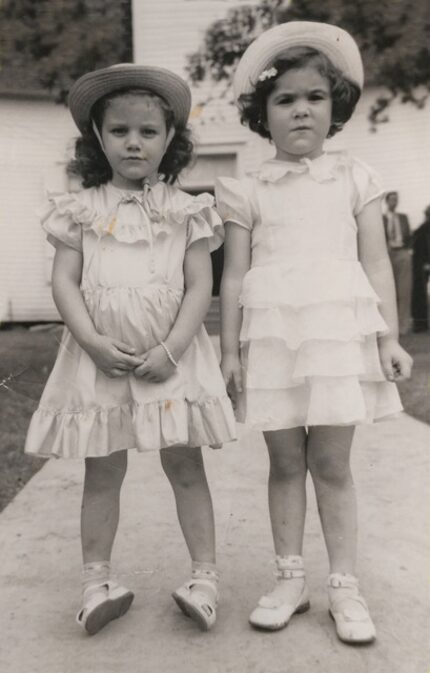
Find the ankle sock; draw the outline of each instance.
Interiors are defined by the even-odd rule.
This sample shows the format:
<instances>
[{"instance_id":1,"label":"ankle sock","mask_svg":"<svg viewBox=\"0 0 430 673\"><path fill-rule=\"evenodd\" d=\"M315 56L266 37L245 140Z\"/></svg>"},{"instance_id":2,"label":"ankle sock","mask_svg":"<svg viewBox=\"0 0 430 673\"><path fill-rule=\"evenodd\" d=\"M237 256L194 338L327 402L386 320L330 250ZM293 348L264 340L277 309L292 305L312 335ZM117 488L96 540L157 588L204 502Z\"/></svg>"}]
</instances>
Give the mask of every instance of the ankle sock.
<instances>
[{"instance_id":1,"label":"ankle sock","mask_svg":"<svg viewBox=\"0 0 430 673\"><path fill-rule=\"evenodd\" d=\"M202 562L192 561L192 577L195 579L206 579L218 585L219 579L219 574L215 563L207 562Z\"/></svg>"},{"instance_id":2,"label":"ankle sock","mask_svg":"<svg viewBox=\"0 0 430 673\"><path fill-rule=\"evenodd\" d=\"M110 561L97 561L95 562L90 562L83 565L81 577L82 577L82 591L88 596L92 588L105 583L110 579Z\"/></svg>"}]
</instances>

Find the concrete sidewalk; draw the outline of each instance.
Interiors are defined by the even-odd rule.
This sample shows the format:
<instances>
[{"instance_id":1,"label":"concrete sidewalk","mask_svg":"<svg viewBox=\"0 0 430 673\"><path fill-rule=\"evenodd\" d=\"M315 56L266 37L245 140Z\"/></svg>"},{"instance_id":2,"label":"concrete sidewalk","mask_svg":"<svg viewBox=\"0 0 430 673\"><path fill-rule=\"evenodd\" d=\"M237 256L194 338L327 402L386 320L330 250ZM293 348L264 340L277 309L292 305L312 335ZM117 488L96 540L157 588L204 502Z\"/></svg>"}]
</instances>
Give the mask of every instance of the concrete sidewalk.
<instances>
[{"instance_id":1,"label":"concrete sidewalk","mask_svg":"<svg viewBox=\"0 0 430 673\"><path fill-rule=\"evenodd\" d=\"M206 635L182 615L170 597L171 591L188 578L189 561L176 519L173 497L160 466L158 454L130 454L130 465L123 491L122 519L113 557L121 580L137 593L131 612L92 638L83 634L73 620L79 604L80 582L79 516L83 466L79 461L49 461L0 516L1 578L0 673L230 673L425 673L429 670L428 645L429 552L428 517L430 427L406 416L357 430L353 461L360 508L360 575L377 627L379 640L370 647L351 648L338 642L328 613L324 585L327 572L327 561L311 487L304 549L312 601L310 612L294 618L285 631L269 634L252 631L246 619L259 596L272 585L272 546L267 508L266 485L268 462L261 434L247 433L221 451L204 450L216 512L219 566L222 573L222 600L216 627Z\"/></svg>"}]
</instances>

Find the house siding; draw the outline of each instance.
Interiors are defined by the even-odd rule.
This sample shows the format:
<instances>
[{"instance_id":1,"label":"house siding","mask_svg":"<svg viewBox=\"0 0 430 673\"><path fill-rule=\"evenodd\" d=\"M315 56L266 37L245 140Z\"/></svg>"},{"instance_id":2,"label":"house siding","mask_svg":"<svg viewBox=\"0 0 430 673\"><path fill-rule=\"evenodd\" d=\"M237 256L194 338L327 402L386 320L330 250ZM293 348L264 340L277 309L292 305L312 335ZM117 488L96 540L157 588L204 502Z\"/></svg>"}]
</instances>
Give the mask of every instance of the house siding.
<instances>
[{"instance_id":1,"label":"house siding","mask_svg":"<svg viewBox=\"0 0 430 673\"><path fill-rule=\"evenodd\" d=\"M3 176L0 186L1 207L0 226L0 321L27 321L58 320L58 315L52 299L49 279L53 248L47 244L39 222L39 213L44 203L46 190L60 191L68 187L64 169L68 146L77 133L67 109L49 101L5 97L0 100L0 141L1 145L0 166ZM420 224L424 208L430 204L429 176L430 172L430 105L420 111L409 104L393 103L388 112L391 121L379 126L376 133L371 133L367 116L371 103L382 93L382 89L366 89L352 119L341 133L327 143L327 149L346 149L373 166L380 174L386 190L398 189L400 193L400 209L408 214L413 228ZM211 21L224 17L228 9L239 4L237 0L133 0L134 57L136 62L162 65L185 77L186 55L197 50ZM207 166L212 155L226 156L226 165L239 176L254 168L265 158L274 154L271 145L240 126L235 107L227 102L229 97L221 97L225 84L216 85L208 84L192 88L193 102L191 121L203 171L184 175L183 183L189 188L210 187L215 171L223 170L223 162L214 159L212 168Z\"/></svg>"},{"instance_id":2,"label":"house siding","mask_svg":"<svg viewBox=\"0 0 430 673\"><path fill-rule=\"evenodd\" d=\"M52 299L49 278L51 251L39 222L41 210L45 202L45 193L47 189L59 191L68 187L64 172L66 143L76 134L67 110L48 101L30 101L15 99L1 99L0 104L0 139L2 150L0 154L0 169L3 177L0 186L1 211L0 224L0 319L4 321L34 321L59 319Z\"/></svg>"}]
</instances>

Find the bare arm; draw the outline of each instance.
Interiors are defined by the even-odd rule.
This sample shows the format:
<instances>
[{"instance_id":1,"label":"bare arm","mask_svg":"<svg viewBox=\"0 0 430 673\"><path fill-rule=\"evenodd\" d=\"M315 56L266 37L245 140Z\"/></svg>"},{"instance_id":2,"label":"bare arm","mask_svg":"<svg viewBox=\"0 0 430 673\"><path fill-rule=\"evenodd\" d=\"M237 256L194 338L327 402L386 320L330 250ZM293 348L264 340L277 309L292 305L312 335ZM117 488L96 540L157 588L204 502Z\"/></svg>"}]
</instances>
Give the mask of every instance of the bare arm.
<instances>
[{"instance_id":1,"label":"bare arm","mask_svg":"<svg viewBox=\"0 0 430 673\"><path fill-rule=\"evenodd\" d=\"M192 244L186 251L184 265L185 294L174 325L164 342L172 355L175 361L179 360L190 344L192 339L200 328L210 305L212 289L212 268L207 239L200 239ZM144 364L137 368L135 372L136 376L142 376L151 381L156 382L164 381L174 373L175 367L168 357L162 346L156 346L144 355Z\"/></svg>"},{"instance_id":2,"label":"bare arm","mask_svg":"<svg viewBox=\"0 0 430 673\"><path fill-rule=\"evenodd\" d=\"M224 267L220 290L221 308L221 348L222 356L221 367L225 381L234 402L236 393L242 391L242 376L239 355L239 338L242 320L242 310L239 305L239 297L241 290L244 276L249 269L251 260L251 234L249 230L234 223L226 222L226 235L224 251Z\"/></svg>"},{"instance_id":3,"label":"bare arm","mask_svg":"<svg viewBox=\"0 0 430 673\"><path fill-rule=\"evenodd\" d=\"M201 326L211 303L212 291L212 268L207 239L200 239L194 243L187 249L184 262L184 271L185 293L176 321L165 342L169 349L178 361L190 344L192 339Z\"/></svg>"},{"instance_id":4,"label":"bare arm","mask_svg":"<svg viewBox=\"0 0 430 673\"><path fill-rule=\"evenodd\" d=\"M133 356L134 348L117 340L98 334L86 308L80 289L83 259L81 253L66 245L58 243L55 255L52 276L53 297L60 314L76 341L90 356L98 368L111 377L123 375L129 370L140 364L141 360Z\"/></svg>"},{"instance_id":5,"label":"bare arm","mask_svg":"<svg viewBox=\"0 0 430 673\"><path fill-rule=\"evenodd\" d=\"M55 254L52 275L52 292L55 303L63 320L80 346L85 349L86 344L97 336L94 325L86 309L80 289L83 262L82 253L62 243L58 243Z\"/></svg>"},{"instance_id":6,"label":"bare arm","mask_svg":"<svg viewBox=\"0 0 430 673\"><path fill-rule=\"evenodd\" d=\"M388 337L398 340L398 324L395 288L391 264L387 250L380 208L380 200L376 199L364 207L357 217L358 231L358 252L361 263L370 282L381 302L379 307L381 314L388 326L389 332Z\"/></svg>"},{"instance_id":7,"label":"bare arm","mask_svg":"<svg viewBox=\"0 0 430 673\"><path fill-rule=\"evenodd\" d=\"M359 258L366 274L380 301L379 309L388 327L388 333L379 337L379 348L382 367L387 378L391 380L401 380L410 376L412 361L410 357L398 343L398 326L395 287L391 264L388 254L386 244L379 199L376 199L365 206L357 217L358 231L358 248Z\"/></svg>"}]
</instances>

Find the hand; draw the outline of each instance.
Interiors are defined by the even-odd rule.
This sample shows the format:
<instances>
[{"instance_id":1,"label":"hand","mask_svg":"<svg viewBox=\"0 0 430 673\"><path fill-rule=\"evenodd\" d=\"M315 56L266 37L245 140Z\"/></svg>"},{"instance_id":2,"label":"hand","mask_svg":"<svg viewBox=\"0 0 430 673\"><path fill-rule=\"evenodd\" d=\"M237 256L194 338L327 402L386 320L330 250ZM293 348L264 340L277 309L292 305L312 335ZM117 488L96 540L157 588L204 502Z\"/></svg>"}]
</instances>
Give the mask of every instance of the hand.
<instances>
[{"instance_id":1,"label":"hand","mask_svg":"<svg viewBox=\"0 0 430 673\"><path fill-rule=\"evenodd\" d=\"M411 357L400 345L396 339L386 339L382 338L379 342L379 352L382 368L385 375L388 380L398 382L410 378L413 361Z\"/></svg>"},{"instance_id":2,"label":"hand","mask_svg":"<svg viewBox=\"0 0 430 673\"><path fill-rule=\"evenodd\" d=\"M140 365L135 368L134 375L154 383L160 383L168 379L175 373L176 369L175 365L171 362L162 346L158 345L140 356L141 361Z\"/></svg>"},{"instance_id":3,"label":"hand","mask_svg":"<svg viewBox=\"0 0 430 673\"><path fill-rule=\"evenodd\" d=\"M115 378L123 376L134 369L142 363L142 359L135 356L135 349L119 340L103 335L98 335L92 343L84 348L94 362L97 368L110 378Z\"/></svg>"},{"instance_id":4,"label":"hand","mask_svg":"<svg viewBox=\"0 0 430 673\"><path fill-rule=\"evenodd\" d=\"M231 400L234 409L236 409L238 401L238 394L242 392L243 388L243 384L242 367L239 356L233 355L227 355L222 358L220 365L225 384L227 389L227 393Z\"/></svg>"}]
</instances>

